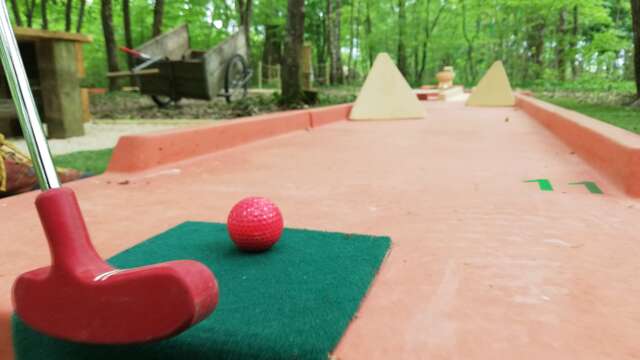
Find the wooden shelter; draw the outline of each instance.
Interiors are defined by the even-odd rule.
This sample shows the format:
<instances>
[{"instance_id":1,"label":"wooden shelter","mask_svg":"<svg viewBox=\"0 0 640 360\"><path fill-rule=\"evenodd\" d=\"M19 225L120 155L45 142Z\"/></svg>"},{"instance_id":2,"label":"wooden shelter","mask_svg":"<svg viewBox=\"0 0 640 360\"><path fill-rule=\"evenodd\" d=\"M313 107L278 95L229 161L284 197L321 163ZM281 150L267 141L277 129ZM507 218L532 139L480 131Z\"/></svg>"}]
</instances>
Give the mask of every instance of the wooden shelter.
<instances>
[{"instance_id":1,"label":"wooden shelter","mask_svg":"<svg viewBox=\"0 0 640 360\"><path fill-rule=\"evenodd\" d=\"M48 136L54 138L64 138L84 135L83 118L83 103L81 94L80 81L85 74L82 45L93 41L90 37L80 34L42 30L30 28L13 27L15 32L25 66L43 121L47 124ZM8 136L14 136L20 133L15 110L12 104L10 92L2 69L0 69L0 132Z\"/></svg>"}]
</instances>

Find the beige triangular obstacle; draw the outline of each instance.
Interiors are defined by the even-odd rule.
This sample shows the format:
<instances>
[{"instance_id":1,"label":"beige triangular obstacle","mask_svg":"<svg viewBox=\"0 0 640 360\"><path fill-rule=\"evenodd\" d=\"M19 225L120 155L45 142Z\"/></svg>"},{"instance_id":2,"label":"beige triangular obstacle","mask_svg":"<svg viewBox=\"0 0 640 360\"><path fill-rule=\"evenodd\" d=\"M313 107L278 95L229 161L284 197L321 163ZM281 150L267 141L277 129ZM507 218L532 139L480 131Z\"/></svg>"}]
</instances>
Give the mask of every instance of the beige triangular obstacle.
<instances>
[{"instance_id":1,"label":"beige triangular obstacle","mask_svg":"<svg viewBox=\"0 0 640 360\"><path fill-rule=\"evenodd\" d=\"M467 106L489 107L510 106L514 106L515 102L515 97L512 90L507 74L501 61L496 61L491 67L473 90L466 103Z\"/></svg>"},{"instance_id":2,"label":"beige triangular obstacle","mask_svg":"<svg viewBox=\"0 0 640 360\"><path fill-rule=\"evenodd\" d=\"M380 53L377 57L354 104L349 117L352 120L384 120L407 119L423 118L425 114L425 107L420 102L409 85L388 54L384 53Z\"/></svg>"}]
</instances>

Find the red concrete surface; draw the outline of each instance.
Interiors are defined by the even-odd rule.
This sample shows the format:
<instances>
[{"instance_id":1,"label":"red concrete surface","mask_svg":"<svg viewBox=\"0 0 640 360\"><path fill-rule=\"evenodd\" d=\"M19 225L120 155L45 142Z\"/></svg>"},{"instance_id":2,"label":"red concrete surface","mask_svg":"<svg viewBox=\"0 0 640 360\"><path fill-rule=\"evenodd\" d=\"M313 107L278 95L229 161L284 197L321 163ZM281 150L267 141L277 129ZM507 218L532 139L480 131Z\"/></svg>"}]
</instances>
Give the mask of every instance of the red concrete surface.
<instances>
[{"instance_id":1,"label":"red concrete surface","mask_svg":"<svg viewBox=\"0 0 640 360\"><path fill-rule=\"evenodd\" d=\"M573 149L580 156L592 165L607 174L613 181L617 183L631 196L640 198L640 136L625 130L578 113L541 101L529 96L518 95L516 101L518 106L537 120Z\"/></svg>"},{"instance_id":2,"label":"red concrete surface","mask_svg":"<svg viewBox=\"0 0 640 360\"><path fill-rule=\"evenodd\" d=\"M330 124L338 121L342 121L347 120L351 110L352 106L351 104L347 104L343 105L339 105L321 108L318 108L309 110L311 125L314 128Z\"/></svg>"},{"instance_id":3,"label":"red concrete surface","mask_svg":"<svg viewBox=\"0 0 640 360\"><path fill-rule=\"evenodd\" d=\"M224 222L228 211L237 200L249 195L269 197L279 205L288 227L389 235L394 243L360 310L333 354L340 359L631 359L640 358L640 308L637 300L640 296L640 243L636 225L640 216L640 201L629 197L519 108L467 108L460 102L428 102L425 120L370 122L340 122L322 128L295 132L135 174L111 173L70 184L77 194L98 251L106 258L186 220ZM10 285L17 274L49 263L49 253L33 207L34 193L0 200L1 247L0 260L0 359L9 358L8 320L10 311ZM596 181L606 194L594 196L583 187L567 184L584 180ZM550 178L556 191L542 193L535 184L524 180Z\"/></svg>"}]
</instances>

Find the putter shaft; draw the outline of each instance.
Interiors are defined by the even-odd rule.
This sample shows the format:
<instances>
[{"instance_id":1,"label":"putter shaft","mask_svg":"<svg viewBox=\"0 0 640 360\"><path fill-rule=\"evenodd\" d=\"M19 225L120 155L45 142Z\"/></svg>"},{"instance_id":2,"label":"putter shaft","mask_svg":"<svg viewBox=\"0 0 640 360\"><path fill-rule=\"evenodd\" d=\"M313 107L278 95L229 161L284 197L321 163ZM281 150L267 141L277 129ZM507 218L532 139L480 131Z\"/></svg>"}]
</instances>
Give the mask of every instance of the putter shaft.
<instances>
[{"instance_id":1,"label":"putter shaft","mask_svg":"<svg viewBox=\"0 0 640 360\"><path fill-rule=\"evenodd\" d=\"M40 188L44 191L55 188L59 188L60 184L40 120L39 115L20 54L16 39L10 21L5 1L0 1L0 56L9 87L14 101L19 120L31 157L34 168L39 182Z\"/></svg>"}]
</instances>

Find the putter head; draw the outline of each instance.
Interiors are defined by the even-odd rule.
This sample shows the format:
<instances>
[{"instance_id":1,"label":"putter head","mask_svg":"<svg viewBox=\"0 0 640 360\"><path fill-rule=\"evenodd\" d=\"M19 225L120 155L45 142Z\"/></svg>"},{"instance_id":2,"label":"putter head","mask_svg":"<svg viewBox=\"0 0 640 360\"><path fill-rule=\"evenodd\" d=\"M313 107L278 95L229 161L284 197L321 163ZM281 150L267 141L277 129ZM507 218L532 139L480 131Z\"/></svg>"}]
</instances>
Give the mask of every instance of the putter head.
<instances>
[{"instance_id":1,"label":"putter head","mask_svg":"<svg viewBox=\"0 0 640 360\"><path fill-rule=\"evenodd\" d=\"M52 267L41 268L21 275L14 284L13 294L16 314L29 326L52 337L79 342L101 344L119 344L143 342L166 338L178 334L203 319L212 312L217 303L217 283L208 268L194 261L175 261L149 266L124 270L101 268L100 272L88 270L77 276L71 276Z\"/></svg>"},{"instance_id":2,"label":"putter head","mask_svg":"<svg viewBox=\"0 0 640 360\"><path fill-rule=\"evenodd\" d=\"M121 344L145 342L174 336L207 317L217 306L218 289L215 277L207 267L195 261L176 261L126 270L114 269L100 258L91 244L74 193L67 189L55 189L42 193L35 202L49 242L53 262L51 266L34 270L21 275L14 284L13 299L16 313L27 325L47 335L71 341L98 344Z\"/></svg>"}]
</instances>

